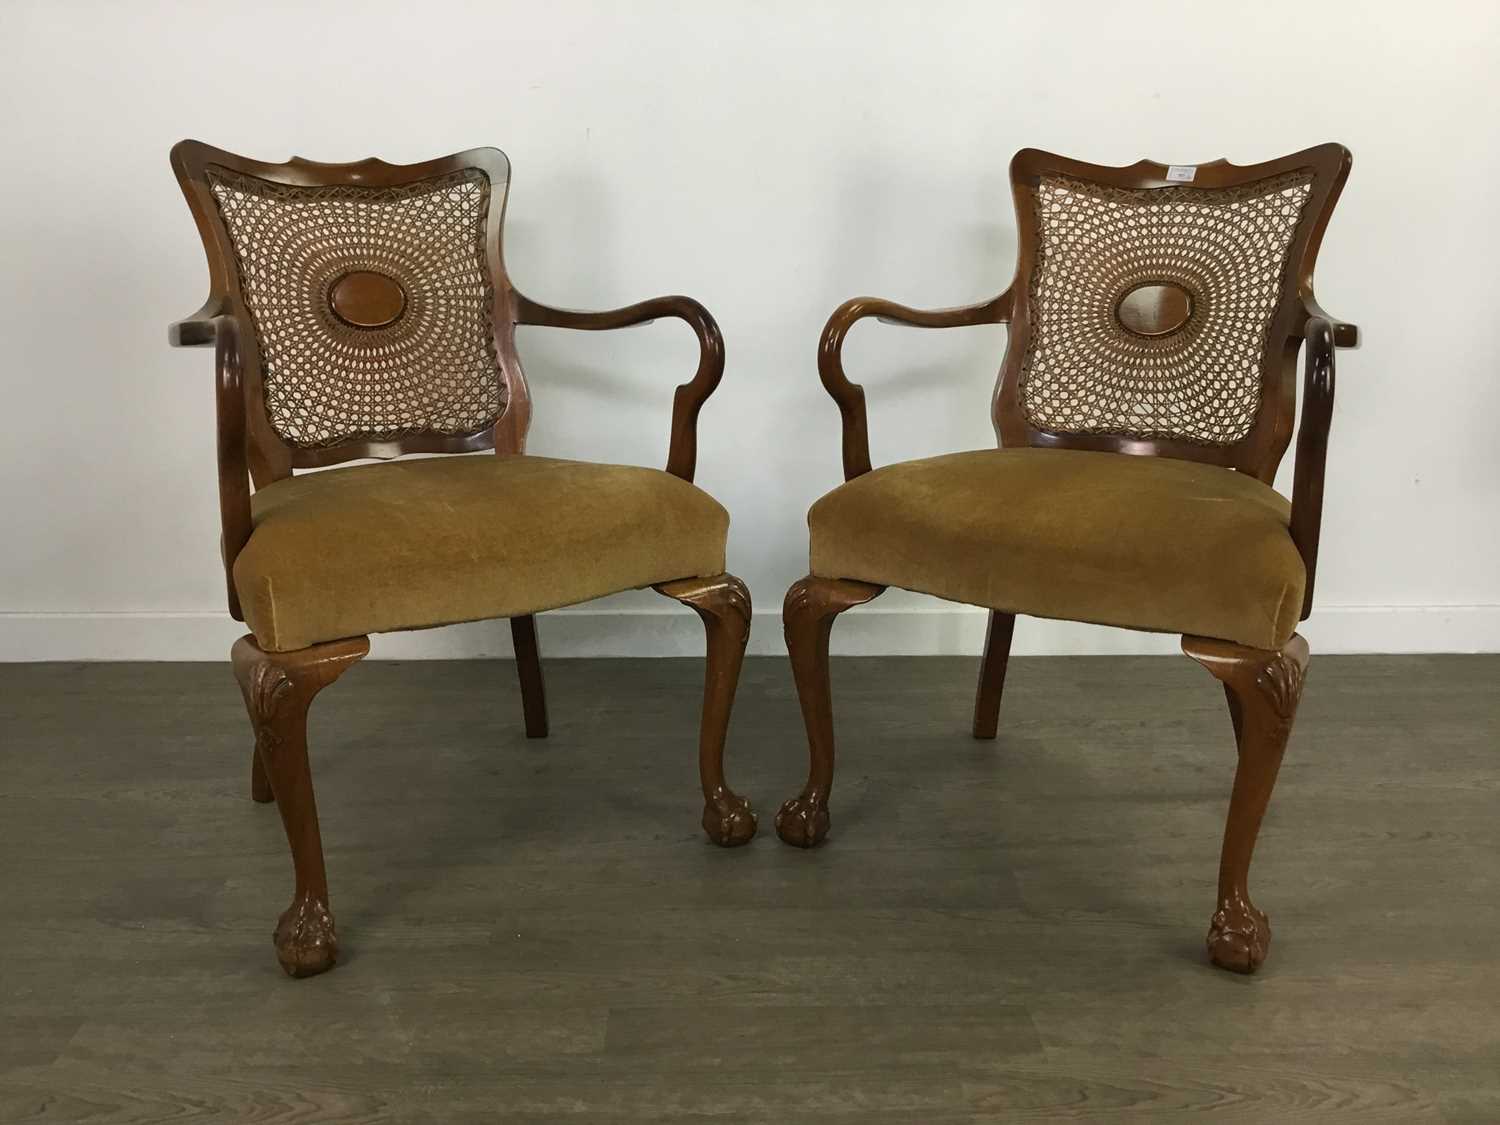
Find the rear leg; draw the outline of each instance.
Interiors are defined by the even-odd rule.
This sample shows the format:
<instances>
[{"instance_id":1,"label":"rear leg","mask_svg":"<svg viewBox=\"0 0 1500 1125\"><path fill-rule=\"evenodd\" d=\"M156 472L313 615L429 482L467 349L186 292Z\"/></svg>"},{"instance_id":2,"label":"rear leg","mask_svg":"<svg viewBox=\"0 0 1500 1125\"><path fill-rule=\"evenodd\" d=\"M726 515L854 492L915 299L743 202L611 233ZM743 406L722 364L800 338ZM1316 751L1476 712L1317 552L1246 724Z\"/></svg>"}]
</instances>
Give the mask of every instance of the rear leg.
<instances>
[{"instance_id":1,"label":"rear leg","mask_svg":"<svg viewBox=\"0 0 1500 1125\"><path fill-rule=\"evenodd\" d=\"M990 610L985 647L978 682L973 720L973 737L977 739L994 739L997 733L999 713L1015 621L1013 614Z\"/></svg>"},{"instance_id":2,"label":"rear leg","mask_svg":"<svg viewBox=\"0 0 1500 1125\"><path fill-rule=\"evenodd\" d=\"M546 738L549 730L545 690L535 618L532 614L511 618L510 623L521 695L526 736L533 739Z\"/></svg>"}]
</instances>

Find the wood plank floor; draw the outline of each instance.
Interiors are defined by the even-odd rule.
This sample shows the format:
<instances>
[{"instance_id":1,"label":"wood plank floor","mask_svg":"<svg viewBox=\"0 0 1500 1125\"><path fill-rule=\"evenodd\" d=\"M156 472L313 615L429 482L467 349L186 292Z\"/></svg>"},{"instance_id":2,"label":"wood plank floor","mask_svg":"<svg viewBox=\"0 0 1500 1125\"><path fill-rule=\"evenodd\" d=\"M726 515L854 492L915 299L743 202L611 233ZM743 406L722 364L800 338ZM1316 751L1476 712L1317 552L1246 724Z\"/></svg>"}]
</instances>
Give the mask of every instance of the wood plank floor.
<instances>
[{"instance_id":1,"label":"wood plank floor","mask_svg":"<svg viewBox=\"0 0 1500 1125\"><path fill-rule=\"evenodd\" d=\"M364 663L321 697L312 716L314 767L344 960L332 974L296 983L280 975L268 936L292 884L277 813L248 801L249 730L226 665L0 665L0 1121L511 1122L960 1123L1029 1120L1161 1121L1210 1113L1222 1121L1500 1122L1500 657L1317 657L1251 881L1276 930L1270 963L1253 979L1212 970L1203 951L1234 751L1221 691L1185 658L1014 659L997 743L968 738L974 659L844 659L834 667L841 759L829 845L807 854L780 845L769 819L805 773L805 746L785 661L748 660L731 735L730 778L761 810L761 834L748 848L721 852L699 834L694 752L701 661L551 661L552 738L527 742L510 663Z\"/></svg>"}]
</instances>

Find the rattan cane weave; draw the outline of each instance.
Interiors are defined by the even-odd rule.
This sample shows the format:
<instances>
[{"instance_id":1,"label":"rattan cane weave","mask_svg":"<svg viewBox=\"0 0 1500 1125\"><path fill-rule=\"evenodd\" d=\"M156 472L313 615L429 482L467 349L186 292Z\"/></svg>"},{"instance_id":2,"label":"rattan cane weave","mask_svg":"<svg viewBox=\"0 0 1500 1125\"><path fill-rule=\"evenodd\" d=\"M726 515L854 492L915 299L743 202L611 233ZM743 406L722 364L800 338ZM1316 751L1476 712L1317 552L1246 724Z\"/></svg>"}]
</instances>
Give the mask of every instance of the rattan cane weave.
<instances>
[{"instance_id":1,"label":"rattan cane weave","mask_svg":"<svg viewBox=\"0 0 1500 1125\"><path fill-rule=\"evenodd\" d=\"M240 291L255 328L267 416L274 431L292 447L319 448L354 440L388 440L414 434L470 434L494 424L506 405L492 331L493 287L487 266L485 241L490 185L485 173L474 168L398 187L292 186L210 167L208 181L233 247ZM368 271L395 282L404 298L398 317L381 327L356 327L333 310L333 290L342 278Z\"/></svg>"},{"instance_id":2,"label":"rattan cane weave","mask_svg":"<svg viewBox=\"0 0 1500 1125\"><path fill-rule=\"evenodd\" d=\"M1037 245L1036 266L1029 283L1030 339L1019 382L1025 416L1034 428L1058 433L1114 434L1143 439L1176 439L1204 445L1228 445L1243 439L1254 425L1273 345L1269 330L1287 287L1288 252L1311 195L1312 172L1303 170L1231 188L1182 187L1130 189L1085 182L1061 175L1043 175L1033 189ZM1160 336L1142 336L1120 322L1120 301L1142 285L1167 285L1187 292L1191 311L1179 328Z\"/></svg>"}]
</instances>

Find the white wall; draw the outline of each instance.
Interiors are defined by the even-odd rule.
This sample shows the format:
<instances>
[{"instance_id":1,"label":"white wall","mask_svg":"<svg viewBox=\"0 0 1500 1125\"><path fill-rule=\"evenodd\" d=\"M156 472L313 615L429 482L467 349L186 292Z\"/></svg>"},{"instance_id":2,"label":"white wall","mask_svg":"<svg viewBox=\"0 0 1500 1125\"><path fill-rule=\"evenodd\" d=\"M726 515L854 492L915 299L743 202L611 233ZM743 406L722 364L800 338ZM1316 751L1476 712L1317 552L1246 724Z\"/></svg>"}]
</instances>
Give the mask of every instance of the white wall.
<instances>
[{"instance_id":1,"label":"white wall","mask_svg":"<svg viewBox=\"0 0 1500 1125\"><path fill-rule=\"evenodd\" d=\"M699 481L732 511L731 567L749 581L760 609L752 646L778 652L781 594L806 568L805 508L840 479L838 414L817 382L813 351L822 322L842 298L867 292L929 307L990 297L1009 281L1016 242L1005 168L1014 149L1033 144L1098 162L1260 160L1330 139L1354 150L1354 171L1325 243L1317 286L1326 308L1365 327L1365 349L1342 354L1316 615L1305 630L1318 650L1500 649L1498 229L1500 8L1488 2L1179 4L778 2L483 3L97 3L5 0L0 15L0 370L6 419L0 479L0 658L221 658L231 636L218 569L210 354L166 349L165 324L197 308L207 286L201 247L166 161L170 144L186 135L261 158L415 160L487 143L505 148L515 165L506 257L521 287L550 304L607 308L666 291L698 296L722 321L728 374L702 416ZM696 350L680 324L598 335L522 328L522 351L537 398L533 452L662 464L672 386L690 372ZM925 333L871 324L849 342L849 369L868 386L875 462L992 444L986 406L1005 338L1000 327ZM695 618L646 592L546 618L543 639L551 653L702 651ZM835 631L845 651L978 651L981 619L949 604L892 592ZM1022 651L1171 650L1173 639L1027 621L1016 640ZM509 651L502 623L382 640L377 652L434 655Z\"/></svg>"}]
</instances>

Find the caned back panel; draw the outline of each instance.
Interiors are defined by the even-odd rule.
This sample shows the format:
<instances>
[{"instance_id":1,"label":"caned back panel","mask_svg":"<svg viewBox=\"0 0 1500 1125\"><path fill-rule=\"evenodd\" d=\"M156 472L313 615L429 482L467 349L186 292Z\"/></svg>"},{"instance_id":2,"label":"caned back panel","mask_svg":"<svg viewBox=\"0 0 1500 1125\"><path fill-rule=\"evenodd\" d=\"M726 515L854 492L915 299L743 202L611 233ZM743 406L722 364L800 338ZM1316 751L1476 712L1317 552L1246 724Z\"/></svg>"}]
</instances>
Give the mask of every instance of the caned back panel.
<instances>
[{"instance_id":1,"label":"caned back panel","mask_svg":"<svg viewBox=\"0 0 1500 1125\"><path fill-rule=\"evenodd\" d=\"M505 408L505 389L496 355L492 318L494 291L485 254L491 184L483 172L472 168L397 186L288 186L210 165L206 178L231 244L239 288L256 333L265 413L272 428L290 446L306 449L339 445L351 441L389 441L420 434L465 435L493 426ZM352 323L341 314L334 299L348 278L370 276L395 294L394 317L384 324Z\"/></svg>"},{"instance_id":2,"label":"caned back panel","mask_svg":"<svg viewBox=\"0 0 1500 1125\"><path fill-rule=\"evenodd\" d=\"M1144 162L1123 169L1093 166L1029 149L1012 164L1021 246L1010 344L996 406L996 425L1007 444L1032 443L1171 455L1231 465L1269 479L1289 439L1295 398L1295 351L1304 320L1299 297L1310 293L1312 267L1325 225L1348 169L1348 153L1339 145L1326 145L1265 164L1241 168L1219 161L1196 167L1193 183L1170 183L1167 167Z\"/></svg>"},{"instance_id":3,"label":"caned back panel","mask_svg":"<svg viewBox=\"0 0 1500 1125\"><path fill-rule=\"evenodd\" d=\"M500 243L510 164L502 152L485 147L417 164L395 165L374 158L338 165L295 158L279 164L253 160L194 141L182 141L171 150L173 167L198 227L208 259L211 291L201 315L232 315L238 323L245 391L250 469L258 487L295 471L363 458L501 448L521 452L530 418L530 398L515 350L513 294L504 267Z\"/></svg>"},{"instance_id":4,"label":"caned back panel","mask_svg":"<svg viewBox=\"0 0 1500 1125\"><path fill-rule=\"evenodd\" d=\"M1289 247L1309 199L1311 175L1304 171L1225 189L1122 189L1048 175L1034 188L1038 251L1030 282L1031 335L1020 379L1021 399L1029 421L1038 429L1071 433L1103 433L1224 445L1244 439L1255 421L1271 347L1270 328L1285 288ZM1150 285L1185 292L1186 318L1171 331L1148 335L1128 328L1118 310L1130 293Z\"/></svg>"}]
</instances>

